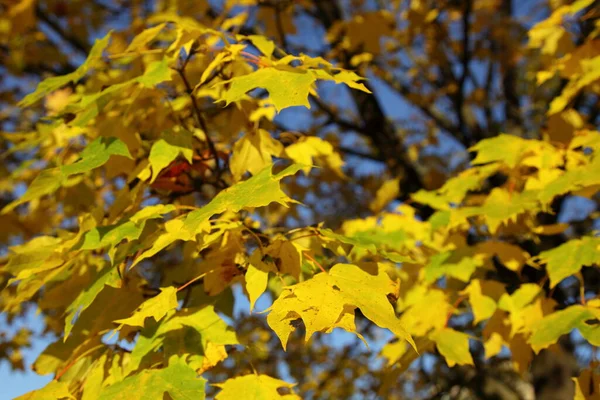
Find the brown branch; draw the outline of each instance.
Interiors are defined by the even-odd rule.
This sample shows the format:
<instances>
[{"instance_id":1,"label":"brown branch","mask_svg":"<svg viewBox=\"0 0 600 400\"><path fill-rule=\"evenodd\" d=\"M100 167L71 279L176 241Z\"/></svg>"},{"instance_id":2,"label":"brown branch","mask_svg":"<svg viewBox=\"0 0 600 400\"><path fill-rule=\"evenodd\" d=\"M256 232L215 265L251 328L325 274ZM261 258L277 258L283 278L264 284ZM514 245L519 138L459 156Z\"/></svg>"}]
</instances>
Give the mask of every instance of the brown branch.
<instances>
[{"instance_id":1,"label":"brown branch","mask_svg":"<svg viewBox=\"0 0 600 400\"><path fill-rule=\"evenodd\" d=\"M388 168L393 175L402 177L400 184L401 195L404 200L409 194L423 187L422 178L410 160L403 143L394 126L387 118L378 100L374 95L360 91L354 90L350 93L357 107L359 114L363 119L362 130L359 132L370 139ZM314 1L313 4L321 22L327 31L335 22L342 19L342 13L338 1ZM350 61L351 55L346 51L340 51L340 60L344 67L351 68Z\"/></svg>"},{"instance_id":2,"label":"brown branch","mask_svg":"<svg viewBox=\"0 0 600 400\"><path fill-rule=\"evenodd\" d=\"M198 124L205 134L207 144L211 153L214 157L216 170L218 176L220 173L220 166L218 153L214 143L210 137L209 134L207 125L202 114L196 98L193 94L193 88L189 82L185 75L185 68L193 55L193 51L190 51L181 67L175 69L180 76L186 88L186 92L190 98Z\"/></svg>"},{"instance_id":3,"label":"brown branch","mask_svg":"<svg viewBox=\"0 0 600 400\"><path fill-rule=\"evenodd\" d=\"M465 118L464 110L465 90L465 86L466 80L469 74L469 66L471 58L471 53L469 48L470 24L469 20L472 12L472 0L464 0L464 11L462 15L463 34L462 41L462 57L461 55L462 73L458 82L458 90L455 97L455 106L458 123L458 129L462 138L461 142L470 144L469 146L473 144L468 129Z\"/></svg>"},{"instance_id":4,"label":"brown branch","mask_svg":"<svg viewBox=\"0 0 600 400\"><path fill-rule=\"evenodd\" d=\"M275 6L275 20L278 33L280 37L281 44L283 48L287 53L288 51L288 45L285 33L283 26L281 15L281 7L277 6L276 8Z\"/></svg>"},{"instance_id":5,"label":"brown branch","mask_svg":"<svg viewBox=\"0 0 600 400\"><path fill-rule=\"evenodd\" d=\"M80 38L71 34L67 32L60 26L58 22L50 18L38 5L35 8L36 17L40 19L43 22L62 38L62 39L68 43L74 48L81 52L86 56L87 56L91 48L89 44L85 42L80 40Z\"/></svg>"},{"instance_id":6,"label":"brown branch","mask_svg":"<svg viewBox=\"0 0 600 400\"><path fill-rule=\"evenodd\" d=\"M506 40L502 42L499 50L503 54L502 61L503 72L502 79L502 84L505 100L505 106L504 108L506 121L511 124L506 129L522 127L522 120L520 112L520 101L516 89L516 85L517 73L514 64L512 48L516 45ZM508 25L513 13L512 0L503 0L499 10Z\"/></svg>"}]
</instances>

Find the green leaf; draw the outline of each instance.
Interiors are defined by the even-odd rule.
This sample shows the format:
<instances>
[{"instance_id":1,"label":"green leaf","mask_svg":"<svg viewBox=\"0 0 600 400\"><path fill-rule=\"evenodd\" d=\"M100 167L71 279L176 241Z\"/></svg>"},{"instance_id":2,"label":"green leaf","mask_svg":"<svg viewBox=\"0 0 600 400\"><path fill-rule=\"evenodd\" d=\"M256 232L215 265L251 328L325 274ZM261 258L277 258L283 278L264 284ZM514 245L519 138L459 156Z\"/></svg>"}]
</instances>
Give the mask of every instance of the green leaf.
<instances>
[{"instance_id":1,"label":"green leaf","mask_svg":"<svg viewBox=\"0 0 600 400\"><path fill-rule=\"evenodd\" d=\"M152 88L161 83L172 79L171 75L171 71L169 67L169 61L166 57L159 61L154 61L147 66L144 72L144 74L134 80L142 85L147 88Z\"/></svg>"},{"instance_id":2,"label":"green leaf","mask_svg":"<svg viewBox=\"0 0 600 400\"><path fill-rule=\"evenodd\" d=\"M593 264L600 263L600 238L594 237L583 237L585 238L571 240L557 247L539 254L538 259L542 262L547 264L547 271L550 278L550 286L554 287L564 279L579 272L583 266L592 266Z\"/></svg>"},{"instance_id":3,"label":"green leaf","mask_svg":"<svg viewBox=\"0 0 600 400\"><path fill-rule=\"evenodd\" d=\"M199 228L214 215L219 214L225 211L237 212L245 208L253 208L266 206L274 202L285 206L294 200L290 198L281 190L279 181L283 178L294 174L306 166L295 164L290 166L283 171L276 175L272 175L271 170L272 166L271 164L249 179L234 185L221 192L207 205L188 214L184 222L185 229L194 235L200 233Z\"/></svg>"},{"instance_id":4,"label":"green leaf","mask_svg":"<svg viewBox=\"0 0 600 400\"><path fill-rule=\"evenodd\" d=\"M171 71L169 68L169 60L165 58L160 61L154 61L146 67L144 74L130 80L109 86L100 92L84 95L78 103L74 105L74 112L78 113L77 117L71 124L79 127L83 127L91 120L96 117L103 108L108 102L108 97L115 93L119 93L135 84L140 84L147 88L153 88L162 82L171 80Z\"/></svg>"},{"instance_id":5,"label":"green leaf","mask_svg":"<svg viewBox=\"0 0 600 400\"><path fill-rule=\"evenodd\" d=\"M548 205L556 196L584 188L600 185L600 157L595 157L590 163L582 167L570 170L563 174L558 178L549 183L539 191L538 197L541 202Z\"/></svg>"},{"instance_id":6,"label":"green leaf","mask_svg":"<svg viewBox=\"0 0 600 400\"><path fill-rule=\"evenodd\" d=\"M11 247L9 260L5 270L15 275L22 271L39 267L49 258L51 254L55 252L58 246L62 242L59 238L48 236L39 236L22 245Z\"/></svg>"},{"instance_id":7,"label":"green leaf","mask_svg":"<svg viewBox=\"0 0 600 400\"><path fill-rule=\"evenodd\" d=\"M106 285L116 287L120 279L117 271L115 267L109 266L100 271L90 286L83 290L71 304L67 308L67 314L65 318L65 330L64 341L67 340L79 314L89 307L97 296Z\"/></svg>"},{"instance_id":8,"label":"green leaf","mask_svg":"<svg viewBox=\"0 0 600 400\"><path fill-rule=\"evenodd\" d=\"M98 227L92 229L85 233L81 242L73 248L81 250L93 250L103 248L109 246L112 248L124 240L132 241L138 239L143 231L147 220L158 218L175 210L175 206L160 204L146 207L139 211L128 220L117 224Z\"/></svg>"},{"instance_id":9,"label":"green leaf","mask_svg":"<svg viewBox=\"0 0 600 400\"><path fill-rule=\"evenodd\" d=\"M138 374L127 377L122 381L106 387L98 394L98 400L128 400L132 398L145 399L162 399L166 393L174 400L201 400L205 398L205 387L206 381L202 378L198 376L196 372L181 360L177 360L164 369L151 369L142 371Z\"/></svg>"},{"instance_id":10,"label":"green leaf","mask_svg":"<svg viewBox=\"0 0 600 400\"><path fill-rule=\"evenodd\" d=\"M112 31L109 31L105 37L96 40L85 62L74 71L66 75L48 78L40 83L34 92L28 95L18 103L18 107L27 107L32 105L43 98L50 93L71 82L76 82L82 78L87 73L91 67L91 63L101 57L104 50L107 47Z\"/></svg>"},{"instance_id":11,"label":"green leaf","mask_svg":"<svg viewBox=\"0 0 600 400\"><path fill-rule=\"evenodd\" d=\"M132 371L136 370L145 356L156 350L163 345L165 341L171 341L174 337L175 333L171 334L171 332L178 332L185 328L193 330L197 336L195 337L197 344L202 347L202 354L209 343L217 345L228 345L239 344L235 331L227 325L215 311L213 306L202 306L193 308L185 309L172 314L165 321L143 329L131 354L131 360L127 367L128 371ZM177 349L182 355L192 351L184 349L185 345Z\"/></svg>"},{"instance_id":12,"label":"green leaf","mask_svg":"<svg viewBox=\"0 0 600 400\"><path fill-rule=\"evenodd\" d=\"M286 388L291 389L296 385L280 380L276 379L266 375L249 374L247 375L228 379L225 382L213 385L222 389L216 396L214 400L239 400L242 393L245 400L276 400L280 399L293 400L299 400L300 397L293 395L281 395L277 389Z\"/></svg>"},{"instance_id":13,"label":"green leaf","mask_svg":"<svg viewBox=\"0 0 600 400\"><path fill-rule=\"evenodd\" d=\"M373 255L378 254L384 258L394 262L398 262L411 261L408 257L403 256L394 252L400 247L407 238L407 234L402 230L397 230L388 232L381 229L371 229L355 232L351 235L344 235L334 232L327 228L320 228L319 233L325 237L346 244L353 245L352 252L360 259L365 253L369 253Z\"/></svg>"},{"instance_id":14,"label":"green leaf","mask_svg":"<svg viewBox=\"0 0 600 400\"><path fill-rule=\"evenodd\" d=\"M106 226L96 227L89 231L84 235L83 240L76 248L82 250L93 250L105 247L110 245L112 247L126 239L130 241L139 238L143 228L130 221L124 223Z\"/></svg>"},{"instance_id":15,"label":"green leaf","mask_svg":"<svg viewBox=\"0 0 600 400\"><path fill-rule=\"evenodd\" d=\"M476 151L477 155L471 164L476 165L486 164L492 162L502 162L513 169L520 161L523 157L530 149L532 141L520 138L516 136L504 134L491 138L482 140L468 150L471 151Z\"/></svg>"},{"instance_id":16,"label":"green leaf","mask_svg":"<svg viewBox=\"0 0 600 400\"><path fill-rule=\"evenodd\" d=\"M134 37L133 39L125 51L126 52L135 52L140 50L153 40L160 32L166 25L166 23L162 23L158 25L147 29L146 29Z\"/></svg>"},{"instance_id":17,"label":"green leaf","mask_svg":"<svg viewBox=\"0 0 600 400\"><path fill-rule=\"evenodd\" d=\"M157 178L160 172L172 162L181 154L191 165L193 155L192 136L191 132L184 130L178 131L168 131L163 133L162 138L155 142L152 147L148 159L153 172L153 175L151 181L152 183Z\"/></svg>"},{"instance_id":18,"label":"green leaf","mask_svg":"<svg viewBox=\"0 0 600 400\"><path fill-rule=\"evenodd\" d=\"M425 274L425 282L432 283L443 276L452 277L464 282L468 282L471 276L477 268L483 266L485 261L485 257L479 254L473 254L472 249L464 248L453 252L447 252L435 254L431 257L429 264L424 268Z\"/></svg>"},{"instance_id":19,"label":"green leaf","mask_svg":"<svg viewBox=\"0 0 600 400\"><path fill-rule=\"evenodd\" d=\"M145 319L149 317L153 317L157 321L164 317L169 311L178 307L177 296L177 289L171 286L166 288L161 288L160 294L147 300L128 318L113 321L122 325L137 326L143 327Z\"/></svg>"},{"instance_id":20,"label":"green leaf","mask_svg":"<svg viewBox=\"0 0 600 400\"><path fill-rule=\"evenodd\" d=\"M225 101L227 105L245 98L247 92L257 88L261 88L266 89L269 93L271 101L278 112L285 108L295 106L303 106L310 108L308 97L312 84L316 81L316 77L312 72L301 69L290 68L282 69L269 67L260 69L247 75L242 76L220 83L220 85L230 84L229 88L223 91L218 101Z\"/></svg>"},{"instance_id":21,"label":"green leaf","mask_svg":"<svg viewBox=\"0 0 600 400\"><path fill-rule=\"evenodd\" d=\"M589 330L589 326L584 322L589 319L596 319L596 315L586 307L578 305L574 305L563 310L557 311L546 316L533 325L532 330L533 333L528 342L536 353L545 348L557 342L560 336L569 333L575 328L582 327L584 331Z\"/></svg>"},{"instance_id":22,"label":"green leaf","mask_svg":"<svg viewBox=\"0 0 600 400\"><path fill-rule=\"evenodd\" d=\"M540 294L543 290L538 284L523 284L511 294L503 293L498 302L498 308L513 313L522 309L532 303Z\"/></svg>"},{"instance_id":23,"label":"green leaf","mask_svg":"<svg viewBox=\"0 0 600 400\"><path fill-rule=\"evenodd\" d=\"M526 191L519 193L510 193L506 190L502 188L494 188L486 199L484 205L479 207L465 207L452 211L456 216L458 220L463 220L469 217L480 215L485 221L490 232L494 235L500 226L504 223L517 220L518 216L526 212L537 211L540 207L537 199L538 191Z\"/></svg>"},{"instance_id":24,"label":"green leaf","mask_svg":"<svg viewBox=\"0 0 600 400\"><path fill-rule=\"evenodd\" d=\"M99 137L89 144L80 155L80 160L72 164L61 167L61 171L65 177L76 174L88 172L105 164L110 158L113 155L123 156L132 159L132 158L126 145L120 140L114 137Z\"/></svg>"},{"instance_id":25,"label":"green leaf","mask_svg":"<svg viewBox=\"0 0 600 400\"><path fill-rule=\"evenodd\" d=\"M246 181L240 182L222 191L205 206L188 214L183 222L179 219L168 221L165 225L166 232L160 235L150 248L146 250L136 258L131 267L132 268L143 260L153 256L178 240L193 240L197 234L201 233L208 227L210 217L226 211L237 212L244 208L253 208L266 206L274 202L284 205L294 201L281 190L279 181L285 177L293 174L306 166L293 164L275 176L271 174L271 164L260 172Z\"/></svg>"},{"instance_id":26,"label":"green leaf","mask_svg":"<svg viewBox=\"0 0 600 400\"><path fill-rule=\"evenodd\" d=\"M23 196L7 205L2 211L2 214L8 213L21 204L37 199L45 195L51 194L63 185L68 177L75 174L84 173L103 165L109 160L111 155L117 155L132 158L126 145L119 139L112 137L108 138L104 137L99 137L92 142L84 149L80 155L80 160L70 165L50 169L42 170L38 176L34 179Z\"/></svg>"},{"instance_id":27,"label":"green leaf","mask_svg":"<svg viewBox=\"0 0 600 400\"><path fill-rule=\"evenodd\" d=\"M64 183L64 177L59 168L53 168L51 169L42 170L38 176L31 183L24 195L10 203L2 209L1 214L6 214L10 212L20 205L37 199L54 192Z\"/></svg>"},{"instance_id":28,"label":"green leaf","mask_svg":"<svg viewBox=\"0 0 600 400\"><path fill-rule=\"evenodd\" d=\"M430 335L430 339L434 341L439 351L446 360L448 366L452 367L457 364L460 365L474 365L472 357L469 351L469 336L463 332L459 332L449 328L444 328L434 332Z\"/></svg>"}]
</instances>

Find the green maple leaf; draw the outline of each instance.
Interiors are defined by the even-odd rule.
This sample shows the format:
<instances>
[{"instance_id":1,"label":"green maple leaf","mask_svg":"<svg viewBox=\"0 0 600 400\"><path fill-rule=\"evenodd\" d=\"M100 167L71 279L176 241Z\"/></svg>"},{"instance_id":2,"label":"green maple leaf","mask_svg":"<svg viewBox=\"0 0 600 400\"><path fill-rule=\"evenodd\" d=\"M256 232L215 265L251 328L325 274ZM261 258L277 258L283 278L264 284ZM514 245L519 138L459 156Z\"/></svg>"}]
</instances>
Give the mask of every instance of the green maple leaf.
<instances>
[{"instance_id":1,"label":"green maple leaf","mask_svg":"<svg viewBox=\"0 0 600 400\"><path fill-rule=\"evenodd\" d=\"M578 328L584 337L595 346L600 345L600 337L597 326L587 324L586 321L593 320L597 320L600 316L600 309L578 305L574 305L559 311L553 312L537 322L532 328L533 333L528 342L532 347L535 353L557 342L560 336L569 333L574 329Z\"/></svg>"},{"instance_id":2,"label":"green maple leaf","mask_svg":"<svg viewBox=\"0 0 600 400\"><path fill-rule=\"evenodd\" d=\"M516 166L527 152L530 151L532 141L520 138L521 137L505 134L501 134L496 137L482 140L468 150L477 152L477 155L471 163L473 165L487 164L493 162L502 162L512 168Z\"/></svg>"},{"instance_id":3,"label":"green maple leaf","mask_svg":"<svg viewBox=\"0 0 600 400\"><path fill-rule=\"evenodd\" d=\"M67 309L67 314L65 318L65 330L64 341L66 341L76 321L76 318L79 314L90 306L94 300L106 285L115 287L119 281L119 277L115 267L109 266L100 271L90 286L82 291L75 300L71 303Z\"/></svg>"},{"instance_id":4,"label":"green maple leaf","mask_svg":"<svg viewBox=\"0 0 600 400\"><path fill-rule=\"evenodd\" d=\"M183 130L177 131L167 131L163 133L162 138L153 143L148 160L152 168L153 174L151 181L152 182L158 177L159 173L181 154L190 164L192 163L193 147L192 143L193 137L191 132Z\"/></svg>"},{"instance_id":5,"label":"green maple leaf","mask_svg":"<svg viewBox=\"0 0 600 400\"><path fill-rule=\"evenodd\" d=\"M137 257L133 264L132 268L143 260L153 256L178 240L192 240L206 229L211 217L226 211L237 212L245 208L263 207L275 202L284 205L294 201L283 192L280 187L280 179L293 174L306 166L295 164L288 167L276 175L272 175L271 171L272 165L267 166L257 174L222 191L205 206L188 214L183 221L179 219L169 221L166 225L166 232L159 236L152 246Z\"/></svg>"},{"instance_id":6,"label":"green maple leaf","mask_svg":"<svg viewBox=\"0 0 600 400\"><path fill-rule=\"evenodd\" d=\"M594 237L585 237L581 239L571 240L557 247L539 254L537 258L542 262L547 264L546 268L550 279L550 284L553 288L564 279L579 272L583 266L592 266L593 264L600 263L600 238Z\"/></svg>"},{"instance_id":7,"label":"green maple leaf","mask_svg":"<svg viewBox=\"0 0 600 400\"><path fill-rule=\"evenodd\" d=\"M132 158L126 145L119 139L112 137L108 138L104 137L99 137L89 144L80 155L80 159L72 164L56 168L44 170L34 179L23 196L7 205L1 212L3 214L8 213L18 206L25 203L39 198L52 193L65 183L68 177L77 174L88 172L105 164L114 155Z\"/></svg>"},{"instance_id":8,"label":"green maple leaf","mask_svg":"<svg viewBox=\"0 0 600 400\"><path fill-rule=\"evenodd\" d=\"M29 94L18 103L18 107L27 107L32 105L43 98L50 93L71 82L77 82L88 72L91 67L92 62L100 58L103 52L107 48L112 31L109 31L105 37L96 40L85 62L74 71L66 75L48 78L40 83L34 92Z\"/></svg>"},{"instance_id":9,"label":"green maple leaf","mask_svg":"<svg viewBox=\"0 0 600 400\"><path fill-rule=\"evenodd\" d=\"M308 97L312 85L316 80L316 76L310 71L297 68L287 68L283 69L270 67L260 69L247 75L234 78L221 84L230 84L229 88L224 91L218 101L225 101L226 105L244 98L247 92L257 88L261 88L266 89L269 93L271 101L278 112L285 108L295 106L303 106L310 108Z\"/></svg>"},{"instance_id":10,"label":"green maple leaf","mask_svg":"<svg viewBox=\"0 0 600 400\"><path fill-rule=\"evenodd\" d=\"M177 291L175 287L162 288L160 293L156 296L151 298L143 303L130 317L124 319L120 319L113 321L122 325L137 326L143 327L146 318L151 317L158 321L166 315L169 311L174 309L178 306L177 299Z\"/></svg>"},{"instance_id":11,"label":"green maple leaf","mask_svg":"<svg viewBox=\"0 0 600 400\"><path fill-rule=\"evenodd\" d=\"M128 372L136 370L145 356L164 345L166 354L175 349L177 354L203 354L209 342L216 345L228 345L239 344L236 334L222 319L215 311L213 306L202 306L171 312L165 320L158 324L153 324L143 329L131 354L131 359L127 367ZM187 340L188 336L191 340Z\"/></svg>"},{"instance_id":12,"label":"green maple leaf","mask_svg":"<svg viewBox=\"0 0 600 400\"><path fill-rule=\"evenodd\" d=\"M163 369L150 369L142 371L138 374L126 377L124 380L103 388L98 395L98 400L128 400L132 398L147 399L162 399L166 393L174 400L200 400L205 398L205 386L206 382L203 378L199 377L195 371L178 358L175 362L170 363L168 367Z\"/></svg>"}]
</instances>

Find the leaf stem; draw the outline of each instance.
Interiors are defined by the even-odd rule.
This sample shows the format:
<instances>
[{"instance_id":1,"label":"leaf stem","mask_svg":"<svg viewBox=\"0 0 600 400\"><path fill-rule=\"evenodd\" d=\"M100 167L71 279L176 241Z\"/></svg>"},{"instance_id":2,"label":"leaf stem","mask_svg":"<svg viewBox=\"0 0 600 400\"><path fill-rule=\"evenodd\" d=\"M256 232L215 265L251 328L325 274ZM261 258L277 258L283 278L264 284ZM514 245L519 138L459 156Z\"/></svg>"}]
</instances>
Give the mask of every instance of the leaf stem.
<instances>
[{"instance_id":1,"label":"leaf stem","mask_svg":"<svg viewBox=\"0 0 600 400\"><path fill-rule=\"evenodd\" d=\"M320 268L322 272L327 273L327 272L323 267L322 265L306 252L303 252L303 255L307 258L313 262Z\"/></svg>"},{"instance_id":2,"label":"leaf stem","mask_svg":"<svg viewBox=\"0 0 600 400\"><path fill-rule=\"evenodd\" d=\"M454 303L452 306L452 308L449 312L447 316L446 321L444 326L447 327L448 324L452 315L462 301L466 300L468 298L465 296L460 296Z\"/></svg>"},{"instance_id":3,"label":"leaf stem","mask_svg":"<svg viewBox=\"0 0 600 400\"><path fill-rule=\"evenodd\" d=\"M207 275L207 272L205 272L194 278L189 281L178 288L177 291L178 292L184 289L193 283L203 278Z\"/></svg>"}]
</instances>

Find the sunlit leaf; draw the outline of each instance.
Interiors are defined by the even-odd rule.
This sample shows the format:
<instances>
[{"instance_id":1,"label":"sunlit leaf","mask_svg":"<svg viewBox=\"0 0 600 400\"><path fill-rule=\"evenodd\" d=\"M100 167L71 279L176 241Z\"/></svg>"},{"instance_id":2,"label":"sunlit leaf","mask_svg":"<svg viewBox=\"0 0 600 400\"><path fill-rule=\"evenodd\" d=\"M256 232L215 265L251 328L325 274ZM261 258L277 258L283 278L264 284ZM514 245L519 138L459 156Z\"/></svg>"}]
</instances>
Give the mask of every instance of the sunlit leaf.
<instances>
[{"instance_id":1,"label":"sunlit leaf","mask_svg":"<svg viewBox=\"0 0 600 400\"><path fill-rule=\"evenodd\" d=\"M99 400L129 399L133 396L140 398L153 398L157 396L161 398L167 393L174 400L180 400L205 399L205 380L197 375L195 371L180 360L176 360L167 367L162 369L149 369L127 377L122 381L103 388L98 395Z\"/></svg>"}]
</instances>

